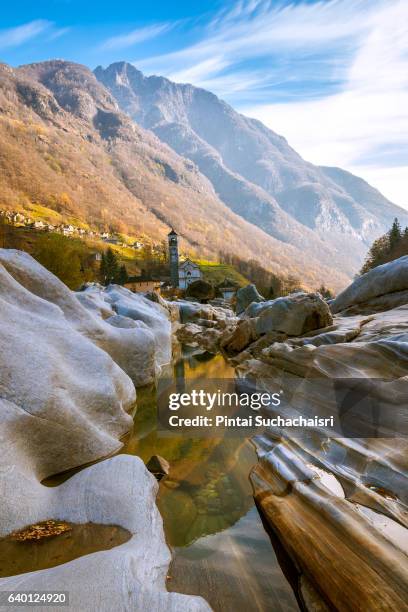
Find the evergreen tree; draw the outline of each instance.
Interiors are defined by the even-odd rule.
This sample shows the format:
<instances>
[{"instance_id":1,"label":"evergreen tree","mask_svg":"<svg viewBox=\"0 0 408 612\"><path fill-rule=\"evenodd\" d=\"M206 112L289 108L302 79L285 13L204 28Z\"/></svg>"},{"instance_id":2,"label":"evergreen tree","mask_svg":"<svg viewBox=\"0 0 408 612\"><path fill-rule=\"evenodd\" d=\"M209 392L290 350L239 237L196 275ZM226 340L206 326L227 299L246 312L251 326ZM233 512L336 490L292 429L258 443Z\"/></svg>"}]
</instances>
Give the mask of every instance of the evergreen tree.
<instances>
[{"instance_id":1,"label":"evergreen tree","mask_svg":"<svg viewBox=\"0 0 408 612\"><path fill-rule=\"evenodd\" d=\"M402 235L401 228L400 224L397 218L395 218L392 226L389 232L389 241L390 249L392 249L398 244L401 239Z\"/></svg>"},{"instance_id":2,"label":"evergreen tree","mask_svg":"<svg viewBox=\"0 0 408 612\"><path fill-rule=\"evenodd\" d=\"M106 256L104 252L103 252L101 256L100 268L99 273L99 277L102 284L105 284L106 276Z\"/></svg>"},{"instance_id":3,"label":"evergreen tree","mask_svg":"<svg viewBox=\"0 0 408 612\"><path fill-rule=\"evenodd\" d=\"M395 218L391 228L388 232L373 242L360 273L363 274L376 267L379 265L392 261L400 257L408 254L408 228L405 228L402 232L400 224L397 218Z\"/></svg>"},{"instance_id":4,"label":"evergreen tree","mask_svg":"<svg viewBox=\"0 0 408 612\"><path fill-rule=\"evenodd\" d=\"M119 265L117 256L110 247L102 256L101 264L100 269L100 274L102 283L106 286L112 283L118 282L119 270Z\"/></svg>"},{"instance_id":5,"label":"evergreen tree","mask_svg":"<svg viewBox=\"0 0 408 612\"><path fill-rule=\"evenodd\" d=\"M121 285L124 285L128 280L129 279L126 267L125 265L121 265L118 272L117 279L117 283Z\"/></svg>"}]
</instances>

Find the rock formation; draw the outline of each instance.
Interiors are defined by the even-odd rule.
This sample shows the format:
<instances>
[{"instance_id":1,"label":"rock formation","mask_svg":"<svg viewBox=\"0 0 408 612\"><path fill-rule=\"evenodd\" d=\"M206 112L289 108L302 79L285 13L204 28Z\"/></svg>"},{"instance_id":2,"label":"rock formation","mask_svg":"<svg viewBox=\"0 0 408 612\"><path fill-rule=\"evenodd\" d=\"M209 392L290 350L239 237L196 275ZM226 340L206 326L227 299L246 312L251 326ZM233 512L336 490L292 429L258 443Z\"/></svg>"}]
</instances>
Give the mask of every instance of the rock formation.
<instances>
[{"instance_id":1,"label":"rock formation","mask_svg":"<svg viewBox=\"0 0 408 612\"><path fill-rule=\"evenodd\" d=\"M336 408L336 384L368 384L375 411L370 413L373 420L364 421L360 405L355 410L355 418L363 423L360 433L348 433L328 427L315 427L302 433L293 428L270 428L256 438L259 462L251 475L256 501L266 520L283 545L299 574L299 593L303 601L315 599L315 605L340 610L407 610L408 592L408 430L406 416L406 394L408 370L408 302L395 308L395 291L402 295L408 288L408 258L403 258L373 270L353 283L332 305L336 314L331 325L329 319L325 328L307 332L300 336L276 339L259 349L254 342L238 357L240 374L256 379L260 388L282 392L290 399L284 407L268 411L268 416L327 415ZM367 315L366 304L382 295L382 311ZM356 307L355 314L346 316L339 309ZM362 314L357 311L361 304Z\"/></svg>"},{"instance_id":2,"label":"rock formation","mask_svg":"<svg viewBox=\"0 0 408 612\"><path fill-rule=\"evenodd\" d=\"M408 256L404 256L391 262L378 266L359 277L348 287L338 295L331 305L332 312L335 313L357 306L356 312L360 311L364 308L364 312L380 310L384 310L408 303Z\"/></svg>"},{"instance_id":3,"label":"rock formation","mask_svg":"<svg viewBox=\"0 0 408 612\"><path fill-rule=\"evenodd\" d=\"M0 498L0 536L44 520L55 519L77 523L96 523L121 526L130 532L132 538L121 546L82 557L50 569L0 579L0 590L70 591L70 609L88 612L120 610L196 611L209 610L208 605L200 598L167 593L165 583L170 554L165 542L161 518L155 505L157 483L138 457L123 455L109 459L85 469L57 487L47 488L40 482L46 477L114 454L122 445L119 438L132 427L132 419L128 413L136 398L134 381L145 382L151 379L164 355L157 356L155 338L158 332L157 320L166 316L163 308L136 295L132 307L132 296L114 287L107 290L89 291L83 306L74 294L30 257L22 252L0 250Z\"/></svg>"},{"instance_id":4,"label":"rock formation","mask_svg":"<svg viewBox=\"0 0 408 612\"><path fill-rule=\"evenodd\" d=\"M265 298L259 294L254 284L250 284L237 290L236 297L236 312L238 315L245 311L245 310L250 304L255 303L264 302Z\"/></svg>"},{"instance_id":5,"label":"rock formation","mask_svg":"<svg viewBox=\"0 0 408 612\"><path fill-rule=\"evenodd\" d=\"M281 342L291 336L297 336L331 325L333 321L328 305L319 294L299 292L285 297L281 297L268 301L251 301L241 315L246 318L241 319L236 327L229 328L224 334L220 342L220 346L228 356L234 356L262 337L266 336L262 349L276 342ZM248 300L242 298L241 307L255 295L252 291L245 295L249 296ZM246 290L254 286L247 286ZM259 349L260 343L255 346Z\"/></svg>"}]
</instances>

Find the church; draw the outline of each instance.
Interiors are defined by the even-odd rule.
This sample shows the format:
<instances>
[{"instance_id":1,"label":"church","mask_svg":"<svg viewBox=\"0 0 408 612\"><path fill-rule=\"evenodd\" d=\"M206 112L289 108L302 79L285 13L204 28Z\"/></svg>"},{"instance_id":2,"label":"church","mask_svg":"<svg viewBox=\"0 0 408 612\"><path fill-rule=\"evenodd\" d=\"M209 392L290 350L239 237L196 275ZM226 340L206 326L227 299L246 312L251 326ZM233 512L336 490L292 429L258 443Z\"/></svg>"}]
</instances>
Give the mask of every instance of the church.
<instances>
[{"instance_id":1,"label":"church","mask_svg":"<svg viewBox=\"0 0 408 612\"><path fill-rule=\"evenodd\" d=\"M185 259L182 263L179 264L179 288L183 289L187 288L189 284L202 278L202 274L200 269L198 265L193 262L189 259Z\"/></svg>"},{"instance_id":2,"label":"church","mask_svg":"<svg viewBox=\"0 0 408 612\"><path fill-rule=\"evenodd\" d=\"M185 259L183 262L179 263L178 242L178 234L172 229L168 235L169 251L170 266L171 280L173 287L177 287L181 289L185 289L193 282L202 279L202 273L198 265L189 259Z\"/></svg>"}]
</instances>

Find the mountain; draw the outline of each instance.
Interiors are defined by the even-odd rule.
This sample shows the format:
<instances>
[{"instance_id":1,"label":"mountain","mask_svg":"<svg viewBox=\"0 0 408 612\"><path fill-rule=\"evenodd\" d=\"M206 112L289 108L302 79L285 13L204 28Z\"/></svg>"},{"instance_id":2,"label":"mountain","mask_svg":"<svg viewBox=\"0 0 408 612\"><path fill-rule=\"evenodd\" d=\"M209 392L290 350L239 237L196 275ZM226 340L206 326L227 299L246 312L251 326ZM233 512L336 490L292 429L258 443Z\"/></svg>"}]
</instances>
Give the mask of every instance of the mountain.
<instances>
[{"instance_id":1,"label":"mountain","mask_svg":"<svg viewBox=\"0 0 408 612\"><path fill-rule=\"evenodd\" d=\"M188 84L177 84L159 76L146 77L131 64L119 61L105 69L98 67L94 73L116 99L121 109L142 126L152 131L179 154L193 161L210 181L219 197L231 210L283 243L291 244L313 256L318 256L349 275L355 273L373 240L387 230L397 215L403 224L408 224L408 212L392 203L361 179L338 168L317 167L305 161L289 145L285 139L266 127L259 121L242 115L212 93Z\"/></svg>"},{"instance_id":2,"label":"mountain","mask_svg":"<svg viewBox=\"0 0 408 612\"><path fill-rule=\"evenodd\" d=\"M297 275L307 287L315 288L323 281L335 289L347 284L347 277L331 260L332 248L281 208L266 191L249 183L236 172L228 171L235 185L238 204L250 208L249 202L242 197L246 188L253 199L254 210L260 205L265 205L272 225L272 217L281 227L280 239L248 221L245 214L237 214L215 192L213 185L192 160L193 156L182 156L120 109L118 99L84 66L59 60L53 60L15 68L0 64L0 209L30 209L34 206L55 210L69 218L77 219L98 227L145 237L156 243L165 237L171 226L180 234L182 250L203 257L217 257L220 251L231 253L245 259L254 259L273 272ZM294 236L293 244L289 244L289 236Z\"/></svg>"}]
</instances>

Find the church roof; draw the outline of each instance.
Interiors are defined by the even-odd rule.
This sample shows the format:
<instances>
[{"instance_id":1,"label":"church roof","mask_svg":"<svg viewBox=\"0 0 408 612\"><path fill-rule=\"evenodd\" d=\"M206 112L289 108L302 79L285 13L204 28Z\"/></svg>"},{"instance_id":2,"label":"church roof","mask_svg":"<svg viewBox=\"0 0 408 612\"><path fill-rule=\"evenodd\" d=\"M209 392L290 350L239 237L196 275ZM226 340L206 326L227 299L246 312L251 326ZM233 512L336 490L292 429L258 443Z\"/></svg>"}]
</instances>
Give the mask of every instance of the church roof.
<instances>
[{"instance_id":1,"label":"church roof","mask_svg":"<svg viewBox=\"0 0 408 612\"><path fill-rule=\"evenodd\" d=\"M199 268L199 266L195 263L189 259L187 258L179 264L179 268L182 268L188 264L196 268Z\"/></svg>"},{"instance_id":2,"label":"church roof","mask_svg":"<svg viewBox=\"0 0 408 612\"><path fill-rule=\"evenodd\" d=\"M172 228L170 232L169 231L168 236L176 236L178 235L173 228Z\"/></svg>"}]
</instances>

